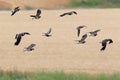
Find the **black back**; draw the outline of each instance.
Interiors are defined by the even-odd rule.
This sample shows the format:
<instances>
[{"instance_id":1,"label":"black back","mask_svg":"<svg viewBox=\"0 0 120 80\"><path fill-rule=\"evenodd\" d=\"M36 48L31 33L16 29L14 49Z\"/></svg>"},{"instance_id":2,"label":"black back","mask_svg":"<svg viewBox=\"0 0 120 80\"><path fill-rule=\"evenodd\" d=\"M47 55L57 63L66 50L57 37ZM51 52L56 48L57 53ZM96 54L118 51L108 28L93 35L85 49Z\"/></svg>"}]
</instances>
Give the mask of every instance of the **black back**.
<instances>
[{"instance_id":1,"label":"black back","mask_svg":"<svg viewBox=\"0 0 120 80\"><path fill-rule=\"evenodd\" d=\"M40 8L39 10L38 8L36 15L36 16L40 16L41 12Z\"/></svg>"},{"instance_id":2,"label":"black back","mask_svg":"<svg viewBox=\"0 0 120 80\"><path fill-rule=\"evenodd\" d=\"M81 39L81 41L85 41L86 37L87 39L87 34L84 34Z\"/></svg>"},{"instance_id":3,"label":"black back","mask_svg":"<svg viewBox=\"0 0 120 80\"><path fill-rule=\"evenodd\" d=\"M102 46L101 51L102 51L106 49L107 42L106 41L102 41Z\"/></svg>"}]
</instances>

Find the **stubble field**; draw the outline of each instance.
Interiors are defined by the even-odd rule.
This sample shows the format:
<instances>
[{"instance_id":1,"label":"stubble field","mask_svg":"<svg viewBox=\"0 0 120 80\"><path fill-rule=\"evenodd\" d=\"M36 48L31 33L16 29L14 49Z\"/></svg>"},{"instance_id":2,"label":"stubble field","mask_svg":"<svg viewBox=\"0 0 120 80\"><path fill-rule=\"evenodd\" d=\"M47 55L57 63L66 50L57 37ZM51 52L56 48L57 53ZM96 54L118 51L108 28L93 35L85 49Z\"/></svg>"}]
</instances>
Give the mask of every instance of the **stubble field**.
<instances>
[{"instance_id":1,"label":"stubble field","mask_svg":"<svg viewBox=\"0 0 120 80\"><path fill-rule=\"evenodd\" d=\"M63 10L42 10L41 18L38 20L33 20L28 16L36 13L36 10L28 11L21 11L17 13L13 16L11 18L11 12L9 11L1 11L0 14L0 46L1 44L0 51L0 68L5 71L17 70L20 71L27 71L31 72L38 71L55 71L76 72L97 73L105 72L103 73L119 72L120 70L120 41L120 36L119 38L120 30L120 26L119 28L120 20L120 9L75 9L75 11L79 14L75 15L62 17L59 17L59 15L65 12L73 11L73 9L67 9ZM97 29L101 29L101 30L96 37L88 37L85 44L77 44L76 40L80 39L82 35L90 31L93 31ZM107 46L106 50L102 52L100 51L101 45L99 42L106 38L112 38L114 42L114 43ZM22 32L28 32L32 35L27 35L23 37L21 42L19 46L14 46L15 41L15 36L17 33L21 33ZM34 51L28 52L24 52L23 49L31 44L31 43L35 43L36 44L35 49ZM81 30L81 33L79 39L77 36L77 32L76 27L81 25L85 25L88 27ZM42 33L46 32L50 29L48 28L52 28L52 37L46 38L48 37L42 36Z\"/></svg>"}]
</instances>

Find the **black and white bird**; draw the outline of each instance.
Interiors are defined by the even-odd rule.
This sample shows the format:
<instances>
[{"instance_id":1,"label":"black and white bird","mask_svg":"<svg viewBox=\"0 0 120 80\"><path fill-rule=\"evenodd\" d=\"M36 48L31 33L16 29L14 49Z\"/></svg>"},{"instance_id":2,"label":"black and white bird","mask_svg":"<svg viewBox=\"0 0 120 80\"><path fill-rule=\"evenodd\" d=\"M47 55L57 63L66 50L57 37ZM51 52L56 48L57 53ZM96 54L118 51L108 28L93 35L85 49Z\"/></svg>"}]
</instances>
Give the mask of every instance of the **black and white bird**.
<instances>
[{"instance_id":1,"label":"black and white bird","mask_svg":"<svg viewBox=\"0 0 120 80\"><path fill-rule=\"evenodd\" d=\"M37 11L36 15L30 15L30 17L34 17L31 19L38 19L42 16L40 16L41 14L41 10L39 9L37 9Z\"/></svg>"},{"instance_id":2,"label":"black and white bird","mask_svg":"<svg viewBox=\"0 0 120 80\"><path fill-rule=\"evenodd\" d=\"M67 15L72 15L73 14L77 15L77 12L73 11L69 12L67 12L60 15L60 17L66 16Z\"/></svg>"},{"instance_id":3,"label":"black and white bird","mask_svg":"<svg viewBox=\"0 0 120 80\"><path fill-rule=\"evenodd\" d=\"M24 48L24 51L33 51L35 46L37 45L35 44L30 44L28 47Z\"/></svg>"},{"instance_id":4,"label":"black and white bird","mask_svg":"<svg viewBox=\"0 0 120 80\"><path fill-rule=\"evenodd\" d=\"M52 30L51 27L47 33L43 33L44 35L43 36L49 37L53 35L50 34Z\"/></svg>"},{"instance_id":5,"label":"black and white bird","mask_svg":"<svg viewBox=\"0 0 120 80\"><path fill-rule=\"evenodd\" d=\"M12 16L21 9L20 8L18 5L17 8L16 6L12 12L11 16Z\"/></svg>"},{"instance_id":6,"label":"black and white bird","mask_svg":"<svg viewBox=\"0 0 120 80\"><path fill-rule=\"evenodd\" d=\"M101 32L101 29L97 29L97 30L89 32L91 37L92 35L93 37L97 36L97 34L100 30Z\"/></svg>"},{"instance_id":7,"label":"black and white bird","mask_svg":"<svg viewBox=\"0 0 120 80\"><path fill-rule=\"evenodd\" d=\"M78 44L83 44L87 41L85 41L87 37L87 34L84 34L80 40L75 40L78 41Z\"/></svg>"},{"instance_id":8,"label":"black and white bird","mask_svg":"<svg viewBox=\"0 0 120 80\"><path fill-rule=\"evenodd\" d=\"M80 32L80 30L85 27L87 26L83 25L81 26L79 26L75 29L77 29L77 35L79 38Z\"/></svg>"},{"instance_id":9,"label":"black and white bird","mask_svg":"<svg viewBox=\"0 0 120 80\"><path fill-rule=\"evenodd\" d=\"M13 44L17 46L17 44L18 46L22 38L22 36L26 35L30 35L31 34L27 32L23 32L23 33L16 34L15 38L16 40L17 41Z\"/></svg>"},{"instance_id":10,"label":"black and white bird","mask_svg":"<svg viewBox=\"0 0 120 80\"><path fill-rule=\"evenodd\" d=\"M102 44L102 48L100 50L102 51L106 49L107 44L110 44L114 42L113 41L112 39L106 39L102 40L102 42L99 42ZM108 42L109 43L107 43L107 42Z\"/></svg>"}]
</instances>

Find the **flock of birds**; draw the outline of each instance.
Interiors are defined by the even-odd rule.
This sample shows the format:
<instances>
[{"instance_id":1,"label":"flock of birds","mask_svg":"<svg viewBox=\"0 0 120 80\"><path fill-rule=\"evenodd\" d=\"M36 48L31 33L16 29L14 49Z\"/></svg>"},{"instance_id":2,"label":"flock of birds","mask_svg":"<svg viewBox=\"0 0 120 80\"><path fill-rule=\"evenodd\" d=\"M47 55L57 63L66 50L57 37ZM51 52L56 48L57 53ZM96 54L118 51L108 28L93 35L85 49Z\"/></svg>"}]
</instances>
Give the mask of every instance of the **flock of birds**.
<instances>
[{"instance_id":1,"label":"flock of birds","mask_svg":"<svg viewBox=\"0 0 120 80\"><path fill-rule=\"evenodd\" d=\"M103 42L99 42L102 44L102 48L100 50L102 51L106 49L107 43L111 44L112 42L113 44L113 40L111 39L105 39L103 40L101 41ZM77 43L81 43L82 44L86 42L87 41L85 41L88 35L87 36L87 32L86 34L84 34L80 40L75 40L79 42ZM94 37L97 36L99 31L100 31L102 30L98 29L97 30L89 32L88 33L91 34L89 35ZM77 29L77 35L79 38L80 32L80 30L85 27L87 26L84 25L82 26L78 26Z\"/></svg>"},{"instance_id":2,"label":"flock of birds","mask_svg":"<svg viewBox=\"0 0 120 80\"><path fill-rule=\"evenodd\" d=\"M17 41L13 44L17 46L20 44L22 37L26 35L30 35L31 34L27 32L23 32L23 33L16 34L15 38L16 40ZM109 44L113 43L113 40L111 39L105 39L100 42L102 44L102 48L99 50L104 51L106 48L107 44ZM85 34L84 34L80 40L76 40L79 44L83 44L87 41L85 41L88 36L88 34L87 33ZM31 19L37 19L41 18L40 14L41 16L41 10L39 9L37 9L37 11L36 15L31 15L29 16L33 18ZM69 12L67 12L60 15L60 17L63 17L67 15L73 15L73 14L77 15L77 12L73 11ZM30 51L34 50L34 46L36 46L36 44L32 44L30 45L23 50L26 51ZM91 35L90 36L96 37L94 36L97 36L98 32L102 30L98 29L97 30L89 32L87 32ZM80 26L78 26L77 29L77 36L79 37L80 36L80 32L82 28L87 27L84 25ZM11 16L12 16L21 9L19 8L21 7L15 7L13 11L12 12ZM51 27L48 32L42 34L45 34L43 36L49 37L53 36L50 34L52 30Z\"/></svg>"}]
</instances>

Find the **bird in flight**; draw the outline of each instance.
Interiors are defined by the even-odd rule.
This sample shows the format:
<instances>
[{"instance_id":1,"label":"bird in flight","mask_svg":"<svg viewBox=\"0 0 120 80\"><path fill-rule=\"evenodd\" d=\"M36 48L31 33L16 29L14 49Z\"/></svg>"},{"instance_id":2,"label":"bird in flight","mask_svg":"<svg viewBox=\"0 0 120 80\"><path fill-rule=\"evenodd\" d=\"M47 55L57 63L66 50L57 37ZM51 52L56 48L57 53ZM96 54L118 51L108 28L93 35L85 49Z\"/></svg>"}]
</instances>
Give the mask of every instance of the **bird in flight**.
<instances>
[{"instance_id":1,"label":"bird in flight","mask_svg":"<svg viewBox=\"0 0 120 80\"><path fill-rule=\"evenodd\" d=\"M80 40L75 40L79 42L77 43L80 44L78 43L83 44L87 41L85 41L87 37L87 34L84 34Z\"/></svg>"},{"instance_id":2,"label":"bird in flight","mask_svg":"<svg viewBox=\"0 0 120 80\"><path fill-rule=\"evenodd\" d=\"M102 48L99 50L104 51L106 48L107 44L110 44L114 42L113 41L112 39L106 39L102 40L102 42L99 42L102 44ZM108 42L109 43L107 43L107 42Z\"/></svg>"},{"instance_id":3,"label":"bird in flight","mask_svg":"<svg viewBox=\"0 0 120 80\"><path fill-rule=\"evenodd\" d=\"M100 30L101 32L101 29L97 29L97 30L89 32L91 37L92 35L93 37L97 36L97 34Z\"/></svg>"},{"instance_id":4,"label":"bird in flight","mask_svg":"<svg viewBox=\"0 0 120 80\"><path fill-rule=\"evenodd\" d=\"M20 8L18 5L17 8L16 6L12 12L11 16L12 16L21 9Z\"/></svg>"},{"instance_id":5,"label":"bird in flight","mask_svg":"<svg viewBox=\"0 0 120 80\"><path fill-rule=\"evenodd\" d=\"M77 35L79 38L80 32L80 30L85 27L87 26L83 25L81 26L79 26L75 29L77 29Z\"/></svg>"},{"instance_id":6,"label":"bird in flight","mask_svg":"<svg viewBox=\"0 0 120 80\"><path fill-rule=\"evenodd\" d=\"M34 50L33 46L34 47L37 45L35 44L30 44L28 47L24 48L24 51L30 51Z\"/></svg>"},{"instance_id":7,"label":"bird in flight","mask_svg":"<svg viewBox=\"0 0 120 80\"><path fill-rule=\"evenodd\" d=\"M31 19L39 19L41 16L40 17L41 11L40 9L37 9L37 11L36 15L30 15L30 17L34 17Z\"/></svg>"},{"instance_id":8,"label":"bird in flight","mask_svg":"<svg viewBox=\"0 0 120 80\"><path fill-rule=\"evenodd\" d=\"M18 46L22 38L22 36L26 35L30 35L31 34L27 32L23 32L23 33L16 34L15 38L16 40L17 41L13 44L17 46L17 44Z\"/></svg>"},{"instance_id":9,"label":"bird in flight","mask_svg":"<svg viewBox=\"0 0 120 80\"><path fill-rule=\"evenodd\" d=\"M52 30L51 27L47 33L43 33L44 35L43 36L49 37L53 35L50 35L50 34Z\"/></svg>"},{"instance_id":10,"label":"bird in flight","mask_svg":"<svg viewBox=\"0 0 120 80\"><path fill-rule=\"evenodd\" d=\"M60 17L66 16L67 15L72 15L73 14L77 15L77 12L73 11L69 12L67 12L60 15Z\"/></svg>"}]
</instances>

